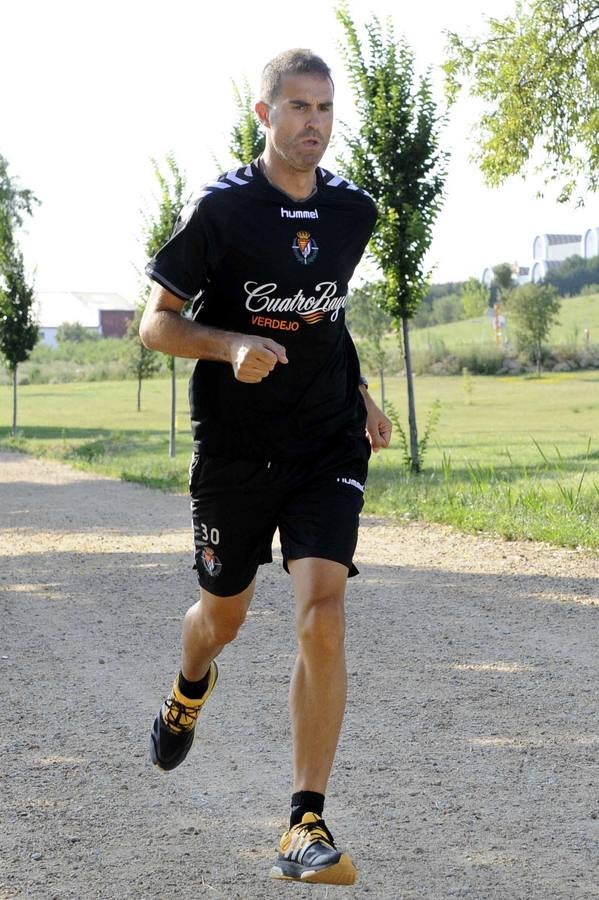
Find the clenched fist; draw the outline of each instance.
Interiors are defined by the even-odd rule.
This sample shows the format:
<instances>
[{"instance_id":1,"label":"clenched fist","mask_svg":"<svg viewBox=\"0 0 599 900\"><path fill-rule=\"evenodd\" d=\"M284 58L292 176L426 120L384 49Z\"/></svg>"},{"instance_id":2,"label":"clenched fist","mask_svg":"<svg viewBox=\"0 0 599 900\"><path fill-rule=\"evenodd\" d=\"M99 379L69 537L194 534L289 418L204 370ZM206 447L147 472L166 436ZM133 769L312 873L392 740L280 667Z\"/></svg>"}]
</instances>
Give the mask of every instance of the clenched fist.
<instances>
[{"instance_id":1,"label":"clenched fist","mask_svg":"<svg viewBox=\"0 0 599 900\"><path fill-rule=\"evenodd\" d=\"M237 335L231 343L231 362L236 380L248 383L258 383L268 376L277 363L288 364L285 347L271 339L253 335Z\"/></svg>"}]
</instances>

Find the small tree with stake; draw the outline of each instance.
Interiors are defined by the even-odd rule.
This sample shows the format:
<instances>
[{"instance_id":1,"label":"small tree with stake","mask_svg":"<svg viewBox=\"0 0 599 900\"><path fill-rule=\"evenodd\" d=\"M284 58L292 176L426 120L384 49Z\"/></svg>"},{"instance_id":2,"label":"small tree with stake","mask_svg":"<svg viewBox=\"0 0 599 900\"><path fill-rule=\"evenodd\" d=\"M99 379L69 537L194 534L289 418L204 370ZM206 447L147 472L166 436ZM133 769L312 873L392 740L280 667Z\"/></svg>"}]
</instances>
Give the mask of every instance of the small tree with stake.
<instances>
[{"instance_id":1,"label":"small tree with stake","mask_svg":"<svg viewBox=\"0 0 599 900\"><path fill-rule=\"evenodd\" d=\"M551 285L529 283L513 290L508 296L507 307L508 314L513 321L520 348L530 353L536 365L537 375L540 377L543 345L547 338L552 327L556 323L560 308L561 302L556 289Z\"/></svg>"},{"instance_id":2,"label":"small tree with stake","mask_svg":"<svg viewBox=\"0 0 599 900\"><path fill-rule=\"evenodd\" d=\"M13 392L12 436L16 437L17 425L17 366L26 360L38 341L39 331L32 310L34 295L33 287L27 281L22 254L18 248L13 247L8 258L4 257L2 263L2 274L5 282L0 287L0 352L4 357L6 365L12 376Z\"/></svg>"},{"instance_id":3,"label":"small tree with stake","mask_svg":"<svg viewBox=\"0 0 599 900\"><path fill-rule=\"evenodd\" d=\"M13 380L13 404L12 435L16 437L17 413L17 366L26 360L37 341L39 332L33 316L34 290L27 278L23 256L17 242L15 232L23 225L24 215L31 215L35 204L40 203L30 190L20 188L16 180L8 175L8 161L0 154L0 351Z\"/></svg>"},{"instance_id":4,"label":"small tree with stake","mask_svg":"<svg viewBox=\"0 0 599 900\"><path fill-rule=\"evenodd\" d=\"M186 188L185 178L178 166L173 154L168 153L165 160L166 171L161 170L157 162L153 160L154 173L159 187L159 201L157 215L144 215L144 228L145 248L149 257L153 256L170 238L178 216L181 209ZM176 369L174 356L168 356L168 365L171 375L171 403L169 455L172 459L176 453ZM138 377L152 371L152 365L141 350L137 348L136 353L139 363L137 367ZM141 306L143 310L149 296L150 288L147 284L144 288ZM138 410L140 386L138 380ZM137 341L141 343L137 335Z\"/></svg>"},{"instance_id":5,"label":"small tree with stake","mask_svg":"<svg viewBox=\"0 0 599 900\"><path fill-rule=\"evenodd\" d=\"M381 410L385 412L385 372L389 364L389 354L384 345L384 337L390 331L392 323L390 317L382 307L382 303L385 287L380 283L368 284L352 290L347 315L347 324L351 331L361 338L363 342L360 347L360 356L362 363L367 366L369 370L377 373L380 380L381 402Z\"/></svg>"},{"instance_id":6,"label":"small tree with stake","mask_svg":"<svg viewBox=\"0 0 599 900\"><path fill-rule=\"evenodd\" d=\"M439 132L443 119L437 112L428 73L416 83L413 54L404 39L396 40L390 21L385 32L376 16L366 26L368 49L365 55L355 25L346 6L337 9L337 17L346 35L343 50L359 118L358 130L353 133L346 127L346 140L349 152L342 165L351 178L372 195L379 208L379 220L371 242L371 250L383 273L385 285L384 305L402 336L408 394L408 409L410 440L410 468L414 473L420 471L420 453L418 441L408 324L427 291L430 275L424 268L424 257L432 242L432 228L441 205L446 172L447 155L439 149Z\"/></svg>"},{"instance_id":7,"label":"small tree with stake","mask_svg":"<svg viewBox=\"0 0 599 900\"><path fill-rule=\"evenodd\" d=\"M139 338L139 328L143 312L143 306L139 305L127 329L127 338L129 342L127 350L127 368L135 377L137 381L137 412L141 412L141 392L143 380L152 376L159 370L161 365L158 353L147 348Z\"/></svg>"}]
</instances>

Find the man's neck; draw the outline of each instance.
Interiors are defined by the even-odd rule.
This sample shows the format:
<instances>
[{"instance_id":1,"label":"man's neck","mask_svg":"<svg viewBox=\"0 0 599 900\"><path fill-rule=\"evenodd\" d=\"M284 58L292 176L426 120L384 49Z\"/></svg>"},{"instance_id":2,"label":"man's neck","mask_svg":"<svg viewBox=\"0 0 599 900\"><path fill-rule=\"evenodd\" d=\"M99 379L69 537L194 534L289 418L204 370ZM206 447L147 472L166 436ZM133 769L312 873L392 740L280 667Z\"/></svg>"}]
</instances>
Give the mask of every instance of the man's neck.
<instances>
[{"instance_id":1,"label":"man's neck","mask_svg":"<svg viewBox=\"0 0 599 900\"><path fill-rule=\"evenodd\" d=\"M269 152L267 147L260 159L261 168L263 173L270 183L293 199L299 201L307 199L314 193L316 186L316 179L315 168L306 172L293 169L273 154Z\"/></svg>"}]
</instances>

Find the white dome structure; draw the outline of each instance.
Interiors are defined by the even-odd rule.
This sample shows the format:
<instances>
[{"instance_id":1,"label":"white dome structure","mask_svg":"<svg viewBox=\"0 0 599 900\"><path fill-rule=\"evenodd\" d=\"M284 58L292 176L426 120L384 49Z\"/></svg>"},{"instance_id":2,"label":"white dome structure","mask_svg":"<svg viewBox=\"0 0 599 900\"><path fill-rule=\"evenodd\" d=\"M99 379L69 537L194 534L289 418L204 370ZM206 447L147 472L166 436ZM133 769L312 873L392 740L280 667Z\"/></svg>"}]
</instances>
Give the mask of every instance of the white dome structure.
<instances>
[{"instance_id":1,"label":"white dome structure","mask_svg":"<svg viewBox=\"0 0 599 900\"><path fill-rule=\"evenodd\" d=\"M487 267L483 270L481 278L481 282L485 287L490 288L491 285L494 279L494 273L492 267Z\"/></svg>"},{"instance_id":2,"label":"white dome structure","mask_svg":"<svg viewBox=\"0 0 599 900\"><path fill-rule=\"evenodd\" d=\"M537 283L544 279L550 270L559 266L561 260L536 259L533 263L530 269L530 278L526 280Z\"/></svg>"},{"instance_id":3,"label":"white dome structure","mask_svg":"<svg viewBox=\"0 0 599 900\"><path fill-rule=\"evenodd\" d=\"M569 257L580 253L581 241L582 235L568 234L542 234L535 237L533 243L533 260L562 261Z\"/></svg>"},{"instance_id":4,"label":"white dome structure","mask_svg":"<svg viewBox=\"0 0 599 900\"><path fill-rule=\"evenodd\" d=\"M580 255L587 259L595 256L599 256L599 227L594 227L586 230L582 238L581 243Z\"/></svg>"}]
</instances>

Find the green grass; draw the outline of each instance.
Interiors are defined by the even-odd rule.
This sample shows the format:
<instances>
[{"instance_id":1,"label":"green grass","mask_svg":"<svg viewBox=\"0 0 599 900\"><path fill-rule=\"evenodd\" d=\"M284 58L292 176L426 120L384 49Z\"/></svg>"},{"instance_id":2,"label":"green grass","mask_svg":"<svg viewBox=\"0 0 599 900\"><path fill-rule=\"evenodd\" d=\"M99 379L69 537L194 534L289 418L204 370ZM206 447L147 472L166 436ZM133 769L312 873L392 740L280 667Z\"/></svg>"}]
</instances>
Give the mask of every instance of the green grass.
<instances>
[{"instance_id":1,"label":"green grass","mask_svg":"<svg viewBox=\"0 0 599 900\"><path fill-rule=\"evenodd\" d=\"M590 333L590 343L599 344L599 294L563 299L559 315L559 323L554 326L550 333L547 343L551 346L567 344L576 345L581 349L584 345L584 330L588 328ZM411 330L411 344L414 351L424 350L442 340L448 350L474 345L493 346L496 341L491 321L486 317L478 318L424 328ZM507 316L507 326L509 334L509 315Z\"/></svg>"},{"instance_id":2,"label":"green grass","mask_svg":"<svg viewBox=\"0 0 599 900\"><path fill-rule=\"evenodd\" d=\"M599 371L551 374L536 378L443 377L422 376L415 380L420 433L425 427L427 411L438 397L442 415L430 441L423 473L416 477L406 472L397 435L392 448L373 456L367 493L366 513L449 523L467 531L496 533L506 537L546 540L559 545L599 549ZM135 411L135 384L131 382L76 383L64 385L32 385L19 388L19 437L13 442L7 431L12 399L8 387L0 387L0 447L14 447L64 460L83 468L169 490L184 490L191 446L185 381L178 382L178 451L175 460L168 459L169 381L157 380L144 383L141 414ZM387 381L387 394L405 424L405 381L397 378ZM373 379L370 392L377 398L378 385Z\"/></svg>"}]
</instances>

